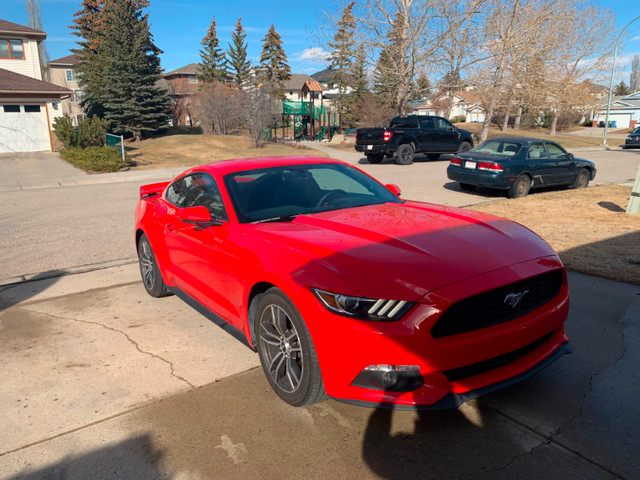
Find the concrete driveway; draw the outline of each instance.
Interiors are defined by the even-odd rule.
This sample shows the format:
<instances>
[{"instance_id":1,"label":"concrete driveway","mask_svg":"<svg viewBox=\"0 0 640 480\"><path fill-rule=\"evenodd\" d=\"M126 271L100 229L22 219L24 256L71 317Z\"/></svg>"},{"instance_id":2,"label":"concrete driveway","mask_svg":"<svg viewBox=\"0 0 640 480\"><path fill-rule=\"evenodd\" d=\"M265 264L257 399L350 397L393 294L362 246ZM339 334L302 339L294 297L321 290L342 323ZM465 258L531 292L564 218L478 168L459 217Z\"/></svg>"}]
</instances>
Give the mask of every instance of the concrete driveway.
<instances>
[{"instance_id":1,"label":"concrete driveway","mask_svg":"<svg viewBox=\"0 0 640 480\"><path fill-rule=\"evenodd\" d=\"M400 412L351 406L330 400L302 410L287 406L274 395L259 368L256 354L173 296L155 300L144 293L135 264L0 288L0 412L0 479L9 479L244 479L248 478L279 479L429 478L438 479L640 479L640 384L637 367L640 362L640 287L569 273L572 306L567 328L575 351L528 380L452 411Z\"/></svg>"}]
</instances>

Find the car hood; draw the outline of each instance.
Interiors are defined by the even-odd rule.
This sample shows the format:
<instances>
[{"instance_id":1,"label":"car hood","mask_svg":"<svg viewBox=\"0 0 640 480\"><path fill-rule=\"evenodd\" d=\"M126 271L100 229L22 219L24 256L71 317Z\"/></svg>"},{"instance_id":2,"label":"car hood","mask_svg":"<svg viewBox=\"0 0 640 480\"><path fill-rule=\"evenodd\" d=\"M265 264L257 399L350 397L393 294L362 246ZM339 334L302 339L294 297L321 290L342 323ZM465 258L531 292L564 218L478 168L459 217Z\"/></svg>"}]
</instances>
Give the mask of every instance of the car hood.
<instances>
[{"instance_id":1,"label":"car hood","mask_svg":"<svg viewBox=\"0 0 640 480\"><path fill-rule=\"evenodd\" d=\"M470 211L417 202L408 202L404 204L386 204L345 209L310 215L301 215L289 223L272 223L251 225L256 229L250 234L259 236L282 248L290 248L303 252L311 262L319 262L337 275L360 295L378 298L392 298L415 300L440 287L471 277L530 260L555 255L550 247L534 233L519 224L500 218ZM330 286L314 285L326 288Z\"/></svg>"}]
</instances>

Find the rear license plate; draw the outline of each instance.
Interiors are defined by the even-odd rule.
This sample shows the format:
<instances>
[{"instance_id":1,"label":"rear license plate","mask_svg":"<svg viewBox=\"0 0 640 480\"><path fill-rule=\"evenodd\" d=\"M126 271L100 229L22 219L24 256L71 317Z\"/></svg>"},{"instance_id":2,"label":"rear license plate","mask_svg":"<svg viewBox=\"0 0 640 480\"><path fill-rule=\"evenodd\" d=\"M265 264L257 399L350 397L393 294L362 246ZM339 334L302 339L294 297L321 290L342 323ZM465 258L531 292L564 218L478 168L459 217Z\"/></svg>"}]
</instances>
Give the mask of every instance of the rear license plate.
<instances>
[{"instance_id":1,"label":"rear license plate","mask_svg":"<svg viewBox=\"0 0 640 480\"><path fill-rule=\"evenodd\" d=\"M465 168L470 169L475 169L476 167L476 162L465 161Z\"/></svg>"},{"instance_id":2,"label":"rear license plate","mask_svg":"<svg viewBox=\"0 0 640 480\"><path fill-rule=\"evenodd\" d=\"M366 148L368 150L372 150L373 146L374 145L367 145Z\"/></svg>"}]
</instances>

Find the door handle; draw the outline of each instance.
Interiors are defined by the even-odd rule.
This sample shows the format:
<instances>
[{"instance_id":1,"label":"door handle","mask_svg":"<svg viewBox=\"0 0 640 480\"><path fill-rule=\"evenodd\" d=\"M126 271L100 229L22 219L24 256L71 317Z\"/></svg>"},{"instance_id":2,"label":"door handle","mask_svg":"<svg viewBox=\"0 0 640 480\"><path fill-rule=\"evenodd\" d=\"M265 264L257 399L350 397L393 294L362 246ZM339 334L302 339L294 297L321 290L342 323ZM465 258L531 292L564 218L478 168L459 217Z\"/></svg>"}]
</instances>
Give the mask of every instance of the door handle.
<instances>
[{"instance_id":1,"label":"door handle","mask_svg":"<svg viewBox=\"0 0 640 480\"><path fill-rule=\"evenodd\" d=\"M176 231L176 228L171 224L166 224L165 226L166 230L172 232Z\"/></svg>"}]
</instances>

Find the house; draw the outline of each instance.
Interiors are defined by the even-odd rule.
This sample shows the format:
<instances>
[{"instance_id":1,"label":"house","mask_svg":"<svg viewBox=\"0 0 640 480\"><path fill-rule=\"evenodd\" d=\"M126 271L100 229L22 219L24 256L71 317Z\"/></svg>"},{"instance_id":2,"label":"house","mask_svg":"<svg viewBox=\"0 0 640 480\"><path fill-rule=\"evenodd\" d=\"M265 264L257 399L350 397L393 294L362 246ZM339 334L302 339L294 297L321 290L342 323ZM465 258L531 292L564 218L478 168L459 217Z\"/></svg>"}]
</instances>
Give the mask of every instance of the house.
<instances>
[{"instance_id":1,"label":"house","mask_svg":"<svg viewBox=\"0 0 640 480\"><path fill-rule=\"evenodd\" d=\"M71 118L73 125L77 126L79 120L85 117L85 113L80 104L82 97L82 91L79 85L76 69L78 61L76 56L73 54L68 56L53 60L48 63L49 72L51 83L70 89L73 93L61 101L62 113L67 115Z\"/></svg>"},{"instance_id":2,"label":"house","mask_svg":"<svg viewBox=\"0 0 640 480\"><path fill-rule=\"evenodd\" d=\"M450 119L463 117L465 122L484 122L485 118L485 109L478 93L473 89L456 91L453 95L453 99ZM417 114L428 115L444 116L446 112L447 104L450 97L450 93L446 91L438 91L431 96L427 101L415 107Z\"/></svg>"},{"instance_id":3,"label":"house","mask_svg":"<svg viewBox=\"0 0 640 480\"><path fill-rule=\"evenodd\" d=\"M61 100L70 96L73 92L67 88L43 81L38 52L38 45L47 37L44 32L0 19L0 153L15 152L53 151L52 123L57 117L62 116Z\"/></svg>"},{"instance_id":4,"label":"house","mask_svg":"<svg viewBox=\"0 0 640 480\"><path fill-rule=\"evenodd\" d=\"M199 63L192 63L188 65L164 74L162 79L157 83L157 86L164 88L172 100L173 106L173 122L175 126L192 126L196 123L192 117L193 96L197 94L199 89L202 85L198 79Z\"/></svg>"},{"instance_id":5,"label":"house","mask_svg":"<svg viewBox=\"0 0 640 480\"><path fill-rule=\"evenodd\" d=\"M615 97L611 99L609 118L609 122L616 122L616 128L634 128L640 121L640 91L628 95ZM607 97L601 100L595 120L604 122L606 118Z\"/></svg>"}]
</instances>

